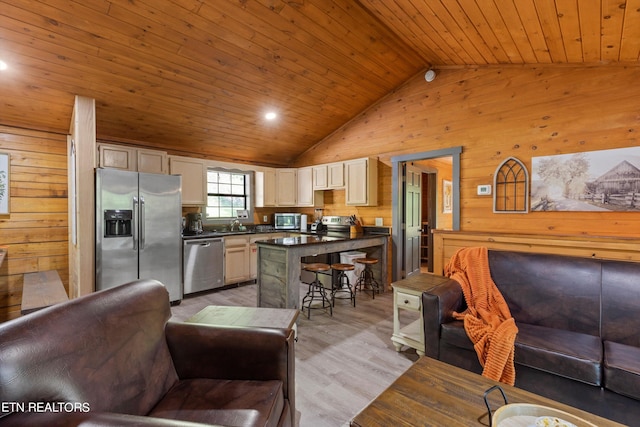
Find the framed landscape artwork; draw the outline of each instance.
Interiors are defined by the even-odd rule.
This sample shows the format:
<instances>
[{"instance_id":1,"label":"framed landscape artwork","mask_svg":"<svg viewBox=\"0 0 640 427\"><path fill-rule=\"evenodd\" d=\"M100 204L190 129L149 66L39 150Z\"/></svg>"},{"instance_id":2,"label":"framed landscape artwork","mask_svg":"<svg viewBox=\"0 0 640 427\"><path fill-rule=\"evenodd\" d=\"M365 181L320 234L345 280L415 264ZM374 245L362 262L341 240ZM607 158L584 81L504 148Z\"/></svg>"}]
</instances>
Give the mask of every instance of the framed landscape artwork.
<instances>
[{"instance_id":1,"label":"framed landscape artwork","mask_svg":"<svg viewBox=\"0 0 640 427\"><path fill-rule=\"evenodd\" d=\"M9 154L5 153L0 153L0 215L4 215L9 214Z\"/></svg>"},{"instance_id":2,"label":"framed landscape artwork","mask_svg":"<svg viewBox=\"0 0 640 427\"><path fill-rule=\"evenodd\" d=\"M625 148L532 158L531 211L621 211L640 212L640 147Z\"/></svg>"}]
</instances>

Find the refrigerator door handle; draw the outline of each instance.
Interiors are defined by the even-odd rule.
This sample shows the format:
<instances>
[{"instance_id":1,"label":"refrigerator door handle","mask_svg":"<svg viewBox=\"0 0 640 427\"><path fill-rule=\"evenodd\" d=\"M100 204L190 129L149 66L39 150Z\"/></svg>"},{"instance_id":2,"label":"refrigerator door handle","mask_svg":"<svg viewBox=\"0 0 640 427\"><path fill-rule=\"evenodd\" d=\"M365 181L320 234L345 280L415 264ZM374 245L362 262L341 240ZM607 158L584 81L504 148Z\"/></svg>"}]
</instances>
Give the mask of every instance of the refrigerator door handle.
<instances>
[{"instance_id":1,"label":"refrigerator door handle","mask_svg":"<svg viewBox=\"0 0 640 427\"><path fill-rule=\"evenodd\" d=\"M140 196L140 226L139 224L140 230L140 249L143 250L145 246L145 201L143 196Z\"/></svg>"},{"instance_id":2,"label":"refrigerator door handle","mask_svg":"<svg viewBox=\"0 0 640 427\"><path fill-rule=\"evenodd\" d=\"M133 250L136 251L138 250L138 220L137 222L138 214L138 198L135 196L133 196L133 212L132 219L133 225L132 223L133 234Z\"/></svg>"}]
</instances>

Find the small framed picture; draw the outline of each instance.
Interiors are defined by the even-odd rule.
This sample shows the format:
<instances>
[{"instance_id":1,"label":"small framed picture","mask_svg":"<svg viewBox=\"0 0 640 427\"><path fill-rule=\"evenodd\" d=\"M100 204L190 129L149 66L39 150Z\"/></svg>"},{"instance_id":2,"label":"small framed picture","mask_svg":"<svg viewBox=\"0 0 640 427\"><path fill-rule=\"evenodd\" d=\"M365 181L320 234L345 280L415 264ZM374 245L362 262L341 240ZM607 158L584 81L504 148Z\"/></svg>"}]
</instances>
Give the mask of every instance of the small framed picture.
<instances>
[{"instance_id":1,"label":"small framed picture","mask_svg":"<svg viewBox=\"0 0 640 427\"><path fill-rule=\"evenodd\" d=\"M452 213L453 196L452 187L452 182L448 180L443 180L443 202L442 209L443 213L448 214Z\"/></svg>"},{"instance_id":2,"label":"small framed picture","mask_svg":"<svg viewBox=\"0 0 640 427\"><path fill-rule=\"evenodd\" d=\"M10 157L8 153L0 153L0 215L5 215L9 214L10 205L9 204L10 180L9 174L10 172Z\"/></svg>"}]
</instances>

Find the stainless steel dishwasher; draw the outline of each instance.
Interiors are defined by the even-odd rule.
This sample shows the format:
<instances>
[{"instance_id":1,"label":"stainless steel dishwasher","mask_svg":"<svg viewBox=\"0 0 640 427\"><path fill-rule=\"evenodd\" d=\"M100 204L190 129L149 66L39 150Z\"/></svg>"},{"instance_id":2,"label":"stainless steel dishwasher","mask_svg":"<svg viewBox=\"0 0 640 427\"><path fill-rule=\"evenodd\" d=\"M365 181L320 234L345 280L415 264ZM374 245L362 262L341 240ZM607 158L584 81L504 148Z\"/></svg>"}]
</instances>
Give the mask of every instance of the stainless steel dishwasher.
<instances>
[{"instance_id":1,"label":"stainless steel dishwasher","mask_svg":"<svg viewBox=\"0 0 640 427\"><path fill-rule=\"evenodd\" d=\"M224 246L222 238L201 238L184 240L183 249L184 295L197 292L213 289L224 286L223 276L224 256Z\"/></svg>"}]
</instances>

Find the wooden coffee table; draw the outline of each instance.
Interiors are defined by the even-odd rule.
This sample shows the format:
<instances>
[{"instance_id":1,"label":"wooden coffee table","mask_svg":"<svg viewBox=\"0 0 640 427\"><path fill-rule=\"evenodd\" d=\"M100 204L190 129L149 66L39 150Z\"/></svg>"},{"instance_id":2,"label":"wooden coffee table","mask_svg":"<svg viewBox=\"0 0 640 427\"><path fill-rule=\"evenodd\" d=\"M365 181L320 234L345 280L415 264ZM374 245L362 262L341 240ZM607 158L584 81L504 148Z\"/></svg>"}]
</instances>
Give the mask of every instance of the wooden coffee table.
<instances>
[{"instance_id":1,"label":"wooden coffee table","mask_svg":"<svg viewBox=\"0 0 640 427\"><path fill-rule=\"evenodd\" d=\"M295 309L253 307L229 306L218 306L212 305L206 307L184 322L191 323L198 323L221 326L236 326L266 328L283 328L294 329L297 337L296 321L300 310Z\"/></svg>"},{"instance_id":2,"label":"wooden coffee table","mask_svg":"<svg viewBox=\"0 0 640 427\"><path fill-rule=\"evenodd\" d=\"M509 403L531 403L555 408L575 415L600 427L621 426L617 423L520 389L493 381L482 376L444 363L428 357L422 357L353 419L350 425L364 427L389 426L489 426L489 419L483 397L484 392L494 385L500 385L506 394ZM504 404L499 392L490 394L490 404L495 410Z\"/></svg>"}]
</instances>

